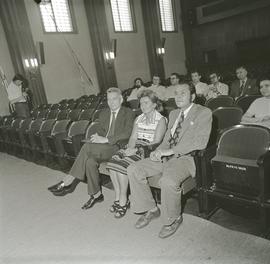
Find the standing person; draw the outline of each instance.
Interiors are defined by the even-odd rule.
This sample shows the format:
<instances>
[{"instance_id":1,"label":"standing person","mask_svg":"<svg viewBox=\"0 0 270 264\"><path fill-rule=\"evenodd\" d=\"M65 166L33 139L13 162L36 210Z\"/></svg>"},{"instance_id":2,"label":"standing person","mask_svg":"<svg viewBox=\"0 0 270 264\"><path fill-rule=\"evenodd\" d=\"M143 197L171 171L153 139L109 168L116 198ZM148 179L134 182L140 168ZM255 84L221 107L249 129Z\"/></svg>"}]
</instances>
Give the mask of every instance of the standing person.
<instances>
[{"instance_id":1,"label":"standing person","mask_svg":"<svg viewBox=\"0 0 270 264\"><path fill-rule=\"evenodd\" d=\"M28 117L30 116L29 109L26 99L26 95L27 94L22 91L22 85L24 78L21 74L16 74L13 78L11 83L9 84L7 88L8 98L10 102L11 113L12 112L16 112L16 115L20 117Z\"/></svg>"},{"instance_id":2,"label":"standing person","mask_svg":"<svg viewBox=\"0 0 270 264\"><path fill-rule=\"evenodd\" d=\"M220 78L221 78L220 74L216 72L212 72L211 74L210 72L209 78L211 83L208 87L208 93L206 97L206 99L215 98L219 96L220 95L228 95L229 91L229 88L227 84L220 82Z\"/></svg>"},{"instance_id":3,"label":"standing person","mask_svg":"<svg viewBox=\"0 0 270 264\"><path fill-rule=\"evenodd\" d=\"M195 96L195 87L191 84L186 83L177 86L175 99L178 109L170 112L168 128L161 144L155 151L150 154L150 158L145 159L132 164L127 169L131 193L131 204L135 213L142 213L142 215L137 221L135 225L137 229L143 228L150 223L152 219L157 218L160 214L160 210L157 206L152 194L147 178L163 175L159 181L161 189L161 201L163 221L163 226L159 234L159 238L165 238L175 233L183 220L181 208L181 201L182 191L180 187L181 183L190 176L195 177L196 168L193 157L189 154L195 150L200 150L205 148L208 142L211 130L212 116L211 110L205 107L193 103Z\"/></svg>"},{"instance_id":4,"label":"standing person","mask_svg":"<svg viewBox=\"0 0 270 264\"><path fill-rule=\"evenodd\" d=\"M90 142L85 143L81 149L68 175L63 178L62 181L48 188L55 196L63 196L74 191L79 181L83 181L87 179L88 191L90 198L82 207L83 210L93 207L95 203L104 201L104 198L101 190L98 167L101 162L110 160L113 155L119 150L119 143L124 140L128 140L132 130L134 118L134 114L132 110L121 106L123 100L120 89L116 88L109 88L107 91L107 100L109 108L102 110L99 116L99 124L96 130L96 133L91 136Z\"/></svg>"},{"instance_id":5,"label":"standing person","mask_svg":"<svg viewBox=\"0 0 270 264\"><path fill-rule=\"evenodd\" d=\"M239 66L236 70L237 81L236 79L231 85L230 96L231 96L236 99L241 96L248 95L259 94L257 85L255 79L251 79L247 77L248 73L248 72L245 66Z\"/></svg>"},{"instance_id":6,"label":"standing person","mask_svg":"<svg viewBox=\"0 0 270 264\"><path fill-rule=\"evenodd\" d=\"M161 84L161 80L159 76L158 75L154 75L152 79L152 85L145 89L153 90L152 91L156 93L158 98L162 101L166 100L165 99L166 90L164 86L162 85Z\"/></svg>"},{"instance_id":7,"label":"standing person","mask_svg":"<svg viewBox=\"0 0 270 264\"><path fill-rule=\"evenodd\" d=\"M28 106L30 111L33 109L33 93L29 87L29 83L27 79L25 77L22 84L22 90L24 95L25 95Z\"/></svg>"},{"instance_id":8,"label":"standing person","mask_svg":"<svg viewBox=\"0 0 270 264\"><path fill-rule=\"evenodd\" d=\"M195 87L197 96L202 96L206 98L206 97L208 93L208 86L207 84L200 81L202 76L201 75L198 71L195 70L191 72L191 77L193 84Z\"/></svg>"},{"instance_id":9,"label":"standing person","mask_svg":"<svg viewBox=\"0 0 270 264\"><path fill-rule=\"evenodd\" d=\"M109 161L107 165L114 188L115 192L115 200L109 211L116 213L115 214L116 219L124 216L129 206L129 201L127 197L128 182L127 171L127 167L131 164L143 158L143 153L140 153L140 147L137 145L149 145L158 144L162 141L166 128L166 119L156 110L158 98L152 90L145 90L140 93L139 98L142 114L137 117L134 123L133 129L127 148L121 150Z\"/></svg>"}]
</instances>

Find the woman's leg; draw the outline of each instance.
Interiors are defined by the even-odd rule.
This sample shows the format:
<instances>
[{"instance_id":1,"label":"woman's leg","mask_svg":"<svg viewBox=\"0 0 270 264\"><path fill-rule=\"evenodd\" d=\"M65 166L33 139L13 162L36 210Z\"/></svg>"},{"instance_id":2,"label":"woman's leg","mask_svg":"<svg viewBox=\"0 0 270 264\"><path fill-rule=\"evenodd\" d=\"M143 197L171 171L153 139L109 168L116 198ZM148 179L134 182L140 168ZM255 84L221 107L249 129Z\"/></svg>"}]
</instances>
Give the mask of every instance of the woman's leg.
<instances>
[{"instance_id":1,"label":"woman's leg","mask_svg":"<svg viewBox=\"0 0 270 264\"><path fill-rule=\"evenodd\" d=\"M115 201L119 201L120 197L120 187L118 173L116 171L110 170L109 170L111 181L112 181L115 193Z\"/></svg>"},{"instance_id":2,"label":"woman's leg","mask_svg":"<svg viewBox=\"0 0 270 264\"><path fill-rule=\"evenodd\" d=\"M118 173L118 178L120 186L120 193L119 202L120 206L122 206L126 205L127 201L127 195L128 183L128 179L127 175L120 173Z\"/></svg>"}]
</instances>

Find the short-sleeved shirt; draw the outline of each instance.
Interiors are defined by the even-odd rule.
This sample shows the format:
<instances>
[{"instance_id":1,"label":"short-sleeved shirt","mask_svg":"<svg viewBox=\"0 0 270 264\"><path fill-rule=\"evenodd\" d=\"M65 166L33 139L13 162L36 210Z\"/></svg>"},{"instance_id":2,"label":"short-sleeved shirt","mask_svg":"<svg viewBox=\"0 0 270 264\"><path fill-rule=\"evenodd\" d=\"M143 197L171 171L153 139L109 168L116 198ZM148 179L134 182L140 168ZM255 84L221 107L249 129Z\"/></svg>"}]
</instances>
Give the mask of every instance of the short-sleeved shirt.
<instances>
[{"instance_id":1,"label":"short-sleeved shirt","mask_svg":"<svg viewBox=\"0 0 270 264\"><path fill-rule=\"evenodd\" d=\"M8 85L7 89L8 97L9 101L11 101L23 96L22 92L22 88L20 84L20 86L18 86L13 82L12 82ZM26 100L24 99L19 100L21 101L17 101L20 102L26 102Z\"/></svg>"},{"instance_id":2,"label":"short-sleeved shirt","mask_svg":"<svg viewBox=\"0 0 270 264\"><path fill-rule=\"evenodd\" d=\"M139 87L141 88L134 88L131 93L127 99L127 101L135 100L138 99L138 94L142 91L146 89L146 87L144 86Z\"/></svg>"},{"instance_id":3,"label":"short-sleeved shirt","mask_svg":"<svg viewBox=\"0 0 270 264\"><path fill-rule=\"evenodd\" d=\"M166 89L165 87L160 85L158 86L152 84L150 87L146 88L147 89L151 90L156 93L158 98L163 101L164 99L165 101Z\"/></svg>"},{"instance_id":4,"label":"short-sleeved shirt","mask_svg":"<svg viewBox=\"0 0 270 264\"><path fill-rule=\"evenodd\" d=\"M207 99L214 98L215 98L220 95L228 95L229 91L229 89L228 85L220 82L218 82L217 86L215 86L212 84L208 86L208 90Z\"/></svg>"},{"instance_id":5,"label":"short-sleeved shirt","mask_svg":"<svg viewBox=\"0 0 270 264\"><path fill-rule=\"evenodd\" d=\"M270 98L263 97L255 100L250 106L246 112L252 115L257 118L262 118L268 115L270 115Z\"/></svg>"},{"instance_id":6,"label":"short-sleeved shirt","mask_svg":"<svg viewBox=\"0 0 270 264\"><path fill-rule=\"evenodd\" d=\"M195 86L197 96L198 95L202 95L207 96L208 92L208 88L209 89L207 84L202 82L198 82Z\"/></svg>"}]
</instances>

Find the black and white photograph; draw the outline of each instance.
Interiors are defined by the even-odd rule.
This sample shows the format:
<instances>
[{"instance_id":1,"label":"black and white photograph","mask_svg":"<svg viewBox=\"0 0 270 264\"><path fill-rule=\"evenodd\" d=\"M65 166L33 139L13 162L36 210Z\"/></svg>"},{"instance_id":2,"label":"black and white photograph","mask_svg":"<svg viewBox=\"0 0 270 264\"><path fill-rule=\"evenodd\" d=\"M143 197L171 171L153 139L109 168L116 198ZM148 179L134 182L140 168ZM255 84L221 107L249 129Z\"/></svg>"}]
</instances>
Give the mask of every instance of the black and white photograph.
<instances>
[{"instance_id":1,"label":"black and white photograph","mask_svg":"<svg viewBox=\"0 0 270 264\"><path fill-rule=\"evenodd\" d=\"M270 0L0 0L0 264L168 264L270 264Z\"/></svg>"}]
</instances>

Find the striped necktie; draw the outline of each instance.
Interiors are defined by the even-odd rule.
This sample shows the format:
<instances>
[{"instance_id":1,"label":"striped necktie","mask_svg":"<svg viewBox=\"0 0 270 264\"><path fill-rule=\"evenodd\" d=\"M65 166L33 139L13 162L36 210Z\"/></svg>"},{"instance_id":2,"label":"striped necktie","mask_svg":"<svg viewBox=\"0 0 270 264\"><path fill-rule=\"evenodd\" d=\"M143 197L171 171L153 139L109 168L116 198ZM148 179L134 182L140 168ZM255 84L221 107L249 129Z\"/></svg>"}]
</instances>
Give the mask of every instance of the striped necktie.
<instances>
[{"instance_id":1,"label":"striped necktie","mask_svg":"<svg viewBox=\"0 0 270 264\"><path fill-rule=\"evenodd\" d=\"M182 124L184 120L184 113L182 110L180 114L180 118L179 120L176 128L173 135L171 135L169 140L170 146L171 149L172 147L177 145L179 139L179 135L181 131L182 127Z\"/></svg>"}]
</instances>

